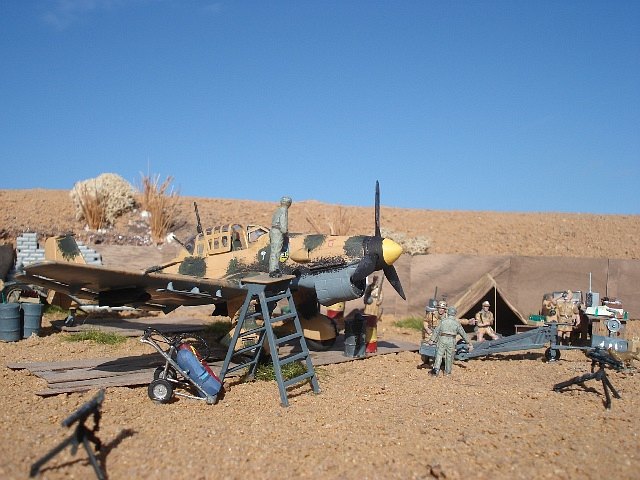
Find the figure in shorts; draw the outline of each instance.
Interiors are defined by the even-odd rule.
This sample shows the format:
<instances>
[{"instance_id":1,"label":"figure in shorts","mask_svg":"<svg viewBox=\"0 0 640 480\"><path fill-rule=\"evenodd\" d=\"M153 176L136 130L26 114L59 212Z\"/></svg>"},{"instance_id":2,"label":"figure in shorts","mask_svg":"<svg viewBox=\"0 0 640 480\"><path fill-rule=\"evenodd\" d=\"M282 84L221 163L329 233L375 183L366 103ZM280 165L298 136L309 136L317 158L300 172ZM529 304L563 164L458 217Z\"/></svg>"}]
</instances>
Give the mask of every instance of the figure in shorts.
<instances>
[{"instance_id":1,"label":"figure in shorts","mask_svg":"<svg viewBox=\"0 0 640 480\"><path fill-rule=\"evenodd\" d=\"M477 341L483 341L486 334L488 336L493 340L500 338L495 332L493 328L494 322L494 318L493 314L490 310L490 302L484 301L482 304L482 309L476 313L475 318Z\"/></svg>"},{"instance_id":2,"label":"figure in shorts","mask_svg":"<svg viewBox=\"0 0 640 480\"><path fill-rule=\"evenodd\" d=\"M557 303L558 331L558 338L564 343L568 343L573 330L578 327L580 322L578 308L573 302L573 294L571 290L563 292L561 299L559 299Z\"/></svg>"}]
</instances>

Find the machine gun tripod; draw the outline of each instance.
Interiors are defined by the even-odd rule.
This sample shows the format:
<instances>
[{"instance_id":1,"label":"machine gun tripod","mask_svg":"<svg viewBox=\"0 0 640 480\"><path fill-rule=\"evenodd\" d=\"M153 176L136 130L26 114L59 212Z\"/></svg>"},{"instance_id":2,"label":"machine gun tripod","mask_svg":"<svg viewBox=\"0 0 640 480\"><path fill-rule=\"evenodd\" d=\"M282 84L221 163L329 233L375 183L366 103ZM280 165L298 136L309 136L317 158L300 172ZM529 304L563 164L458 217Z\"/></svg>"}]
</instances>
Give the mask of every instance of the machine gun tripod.
<instances>
[{"instance_id":1,"label":"machine gun tripod","mask_svg":"<svg viewBox=\"0 0 640 480\"><path fill-rule=\"evenodd\" d=\"M605 397L605 409L611 409L611 392L614 398L620 399L621 397L608 378L605 367L608 366L618 371L623 368L623 364L609 356L608 352L597 348L584 352L592 360L591 367L591 373L576 377L566 381L554 385L553 390L558 391L575 384L582 384L587 381L593 379L602 381ZM598 371L594 370L598 364Z\"/></svg>"},{"instance_id":2,"label":"machine gun tripod","mask_svg":"<svg viewBox=\"0 0 640 480\"><path fill-rule=\"evenodd\" d=\"M78 447L81 442L86 450L97 477L100 480L104 480L105 476L100 467L97 459L92 448L90 447L89 442L95 443L95 451L99 451L102 445L100 440L94 433L99 430L99 425L101 414L100 407L104 399L105 392L103 388L93 399L87 402L61 423L64 427L69 427L77 422L78 424L73 434L54 448L31 466L30 477L35 477L39 472L41 467L47 462L71 444L71 451L74 456L77 452ZM85 421L93 413L94 421L94 426L91 430L85 426Z\"/></svg>"}]
</instances>

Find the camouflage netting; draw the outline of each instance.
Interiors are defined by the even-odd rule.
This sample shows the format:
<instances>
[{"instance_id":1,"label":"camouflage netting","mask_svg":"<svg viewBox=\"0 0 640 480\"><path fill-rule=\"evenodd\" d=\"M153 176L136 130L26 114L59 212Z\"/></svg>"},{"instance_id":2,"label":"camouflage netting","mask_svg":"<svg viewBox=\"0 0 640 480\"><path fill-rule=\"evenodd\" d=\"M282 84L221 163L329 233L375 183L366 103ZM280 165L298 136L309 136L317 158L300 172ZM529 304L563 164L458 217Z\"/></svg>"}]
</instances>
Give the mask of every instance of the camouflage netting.
<instances>
[{"instance_id":1,"label":"camouflage netting","mask_svg":"<svg viewBox=\"0 0 640 480\"><path fill-rule=\"evenodd\" d=\"M70 192L70 196L74 204L76 211L76 219L83 220L85 216L83 210L82 204L91 201L101 204L103 211L103 219L107 225L112 225L119 216L133 208L136 204L135 197L136 192L133 186L119 175L111 173L104 173L95 178L77 182Z\"/></svg>"}]
</instances>

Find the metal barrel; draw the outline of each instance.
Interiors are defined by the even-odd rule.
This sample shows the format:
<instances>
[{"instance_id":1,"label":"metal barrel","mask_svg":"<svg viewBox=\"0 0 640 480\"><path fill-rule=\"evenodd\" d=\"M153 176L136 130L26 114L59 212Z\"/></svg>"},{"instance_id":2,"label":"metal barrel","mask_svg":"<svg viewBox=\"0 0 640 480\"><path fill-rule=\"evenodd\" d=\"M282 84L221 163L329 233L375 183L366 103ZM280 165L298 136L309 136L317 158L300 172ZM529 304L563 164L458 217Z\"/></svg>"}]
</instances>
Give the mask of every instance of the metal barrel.
<instances>
[{"instance_id":1,"label":"metal barrel","mask_svg":"<svg viewBox=\"0 0 640 480\"><path fill-rule=\"evenodd\" d=\"M39 303L22 303L21 306L23 314L23 327L22 338L29 338L32 334L39 335L42 321L43 305Z\"/></svg>"},{"instance_id":2,"label":"metal barrel","mask_svg":"<svg viewBox=\"0 0 640 480\"><path fill-rule=\"evenodd\" d=\"M2 303L0 306L0 341L16 341L20 340L21 336L20 303Z\"/></svg>"}]
</instances>

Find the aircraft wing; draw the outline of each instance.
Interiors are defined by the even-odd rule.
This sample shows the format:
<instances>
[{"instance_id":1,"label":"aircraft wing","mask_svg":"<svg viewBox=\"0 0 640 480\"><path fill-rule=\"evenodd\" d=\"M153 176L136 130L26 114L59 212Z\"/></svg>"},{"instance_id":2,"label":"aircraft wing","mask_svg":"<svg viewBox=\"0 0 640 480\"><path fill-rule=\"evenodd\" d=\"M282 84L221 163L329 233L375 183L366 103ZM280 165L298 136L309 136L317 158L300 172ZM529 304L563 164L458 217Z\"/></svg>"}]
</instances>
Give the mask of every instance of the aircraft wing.
<instances>
[{"instance_id":1,"label":"aircraft wing","mask_svg":"<svg viewBox=\"0 0 640 480\"><path fill-rule=\"evenodd\" d=\"M91 265L52 261L43 261L26 266L22 275L16 276L16 280L28 284L37 285L83 299L96 301L101 305L116 307L126 305L166 310L171 310L183 305L188 306L218 303L247 294L241 287L239 280L217 279L194 277L180 274L144 273Z\"/></svg>"}]
</instances>

